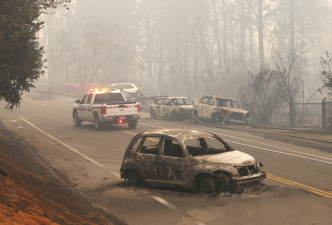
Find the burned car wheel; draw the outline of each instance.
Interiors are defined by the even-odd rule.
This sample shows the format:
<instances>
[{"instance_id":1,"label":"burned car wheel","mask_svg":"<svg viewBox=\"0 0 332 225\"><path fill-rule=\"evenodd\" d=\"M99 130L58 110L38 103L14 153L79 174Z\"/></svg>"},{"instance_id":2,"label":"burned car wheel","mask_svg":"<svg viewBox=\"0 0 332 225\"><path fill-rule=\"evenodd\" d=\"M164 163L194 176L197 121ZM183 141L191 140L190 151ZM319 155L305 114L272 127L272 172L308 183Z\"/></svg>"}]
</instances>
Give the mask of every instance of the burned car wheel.
<instances>
[{"instance_id":1,"label":"burned car wheel","mask_svg":"<svg viewBox=\"0 0 332 225\"><path fill-rule=\"evenodd\" d=\"M216 184L215 179L214 179L211 177L204 177L200 179L199 184L199 191L203 193L212 193L216 191Z\"/></svg>"},{"instance_id":2,"label":"burned car wheel","mask_svg":"<svg viewBox=\"0 0 332 225\"><path fill-rule=\"evenodd\" d=\"M152 119L156 119L156 113L152 110L150 110L150 115Z\"/></svg>"},{"instance_id":3,"label":"burned car wheel","mask_svg":"<svg viewBox=\"0 0 332 225\"><path fill-rule=\"evenodd\" d=\"M173 112L171 118L171 119L175 121L179 121L180 120L180 116L179 113L175 112Z\"/></svg>"},{"instance_id":4,"label":"burned car wheel","mask_svg":"<svg viewBox=\"0 0 332 225\"><path fill-rule=\"evenodd\" d=\"M140 184L140 179L136 171L132 170L127 170L124 175L124 177L125 181L126 181L131 185L132 185L136 186Z\"/></svg>"},{"instance_id":5,"label":"burned car wheel","mask_svg":"<svg viewBox=\"0 0 332 225\"><path fill-rule=\"evenodd\" d=\"M215 113L213 115L212 113L211 119L211 123L216 124L220 124L222 121L221 116Z\"/></svg>"}]
</instances>

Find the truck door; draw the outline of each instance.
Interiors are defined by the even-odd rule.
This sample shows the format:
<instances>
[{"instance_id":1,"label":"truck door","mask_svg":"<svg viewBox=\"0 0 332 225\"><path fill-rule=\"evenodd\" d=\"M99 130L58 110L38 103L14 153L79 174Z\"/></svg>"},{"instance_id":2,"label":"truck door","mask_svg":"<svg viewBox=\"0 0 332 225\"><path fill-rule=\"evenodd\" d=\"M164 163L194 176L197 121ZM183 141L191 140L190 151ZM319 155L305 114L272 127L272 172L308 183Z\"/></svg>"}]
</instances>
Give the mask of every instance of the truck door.
<instances>
[{"instance_id":1,"label":"truck door","mask_svg":"<svg viewBox=\"0 0 332 225\"><path fill-rule=\"evenodd\" d=\"M86 104L86 99L87 101L88 94L85 94L81 100L79 106L79 107L76 111L78 116L82 121L83 119L83 111L84 107L83 109L84 104Z\"/></svg>"},{"instance_id":2,"label":"truck door","mask_svg":"<svg viewBox=\"0 0 332 225\"><path fill-rule=\"evenodd\" d=\"M93 121L92 110L91 101L93 94L94 93L89 93L91 94L88 94L87 100L85 104L82 105L83 110L82 115L83 120Z\"/></svg>"}]
</instances>

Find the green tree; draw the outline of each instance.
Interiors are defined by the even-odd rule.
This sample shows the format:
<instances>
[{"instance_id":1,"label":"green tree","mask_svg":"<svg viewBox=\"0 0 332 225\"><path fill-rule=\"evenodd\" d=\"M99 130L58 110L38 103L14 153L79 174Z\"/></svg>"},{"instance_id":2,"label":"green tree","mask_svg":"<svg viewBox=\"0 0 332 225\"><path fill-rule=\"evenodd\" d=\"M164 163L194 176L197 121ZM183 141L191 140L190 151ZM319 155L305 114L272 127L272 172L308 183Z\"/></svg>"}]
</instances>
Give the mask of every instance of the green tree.
<instances>
[{"instance_id":1,"label":"green tree","mask_svg":"<svg viewBox=\"0 0 332 225\"><path fill-rule=\"evenodd\" d=\"M14 0L9 1L1 1L0 4L0 100L3 100L7 102L6 108L13 109L14 106L19 106L23 92L28 91L33 86L32 82L38 78L42 72L42 47L39 46L36 35L42 24L38 19L41 12L41 5L35 0L26 1Z\"/></svg>"},{"instance_id":2,"label":"green tree","mask_svg":"<svg viewBox=\"0 0 332 225\"><path fill-rule=\"evenodd\" d=\"M43 9L50 7L55 7L63 1L45 0L12 0L8 1L0 1L0 100L4 100L7 104L6 108L11 110L15 107L19 106L23 92L28 91L33 87L33 81L37 80L40 75L43 74L43 61L42 57L43 49L39 44L36 36L43 23L39 18L40 15Z\"/></svg>"}]
</instances>

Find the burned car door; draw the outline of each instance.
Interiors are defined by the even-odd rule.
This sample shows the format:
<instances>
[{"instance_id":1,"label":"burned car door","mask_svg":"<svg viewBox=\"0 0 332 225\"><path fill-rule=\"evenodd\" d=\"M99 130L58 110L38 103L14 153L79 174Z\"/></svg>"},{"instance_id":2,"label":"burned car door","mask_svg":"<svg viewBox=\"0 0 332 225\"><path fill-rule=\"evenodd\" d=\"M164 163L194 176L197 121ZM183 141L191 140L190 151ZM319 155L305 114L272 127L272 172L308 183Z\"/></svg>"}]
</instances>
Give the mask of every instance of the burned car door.
<instances>
[{"instance_id":1,"label":"burned car door","mask_svg":"<svg viewBox=\"0 0 332 225\"><path fill-rule=\"evenodd\" d=\"M199 102L196 107L198 117L205 118L206 118L205 111L207 106L208 100L209 102L209 97L202 97L199 101Z\"/></svg>"},{"instance_id":2,"label":"burned car door","mask_svg":"<svg viewBox=\"0 0 332 225\"><path fill-rule=\"evenodd\" d=\"M171 117L171 112L172 104L170 100L171 99L165 98L163 103L163 107L162 109L163 113L163 117L167 117L167 118Z\"/></svg>"},{"instance_id":3,"label":"burned car door","mask_svg":"<svg viewBox=\"0 0 332 225\"><path fill-rule=\"evenodd\" d=\"M160 157L156 160L159 160L157 164L159 169L159 183L169 184L176 185L186 185L188 182L191 165L191 160L185 152L179 142L175 139L170 138L166 136L161 143L161 150Z\"/></svg>"},{"instance_id":4,"label":"burned car door","mask_svg":"<svg viewBox=\"0 0 332 225\"><path fill-rule=\"evenodd\" d=\"M158 180L157 161L157 157L160 144L161 137L159 136L144 136L139 147L135 157L135 160L138 165L139 171L141 171L140 175L144 177L140 177L147 182L157 182Z\"/></svg>"},{"instance_id":5,"label":"burned car door","mask_svg":"<svg viewBox=\"0 0 332 225\"><path fill-rule=\"evenodd\" d=\"M215 109L215 102L214 97L210 96L206 98L204 98L202 103L203 103L200 111L202 119L203 118L210 119Z\"/></svg>"},{"instance_id":6,"label":"burned car door","mask_svg":"<svg viewBox=\"0 0 332 225\"><path fill-rule=\"evenodd\" d=\"M157 117L162 117L162 115L161 115L163 104L162 106L163 102L163 98L159 98L155 103L155 110L154 108Z\"/></svg>"}]
</instances>

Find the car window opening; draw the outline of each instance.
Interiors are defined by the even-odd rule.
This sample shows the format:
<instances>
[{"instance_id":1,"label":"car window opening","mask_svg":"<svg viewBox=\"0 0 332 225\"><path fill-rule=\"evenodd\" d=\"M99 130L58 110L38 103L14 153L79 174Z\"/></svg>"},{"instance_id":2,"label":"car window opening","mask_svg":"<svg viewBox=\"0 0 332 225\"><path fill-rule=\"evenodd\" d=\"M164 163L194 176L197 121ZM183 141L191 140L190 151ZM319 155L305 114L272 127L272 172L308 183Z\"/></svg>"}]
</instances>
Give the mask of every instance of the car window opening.
<instances>
[{"instance_id":1,"label":"car window opening","mask_svg":"<svg viewBox=\"0 0 332 225\"><path fill-rule=\"evenodd\" d=\"M211 155L218 154L233 150L234 149L230 148L222 142L214 137L202 137L198 138L185 140L184 144L187 148L190 155L195 156Z\"/></svg>"},{"instance_id":2,"label":"car window opening","mask_svg":"<svg viewBox=\"0 0 332 225\"><path fill-rule=\"evenodd\" d=\"M119 103L124 103L125 101L122 94L120 93L105 93L101 94L97 94L95 97L94 102L95 104L102 103L112 104Z\"/></svg>"}]
</instances>

